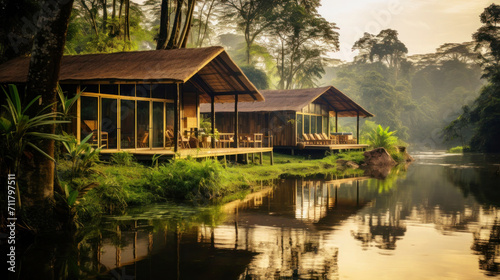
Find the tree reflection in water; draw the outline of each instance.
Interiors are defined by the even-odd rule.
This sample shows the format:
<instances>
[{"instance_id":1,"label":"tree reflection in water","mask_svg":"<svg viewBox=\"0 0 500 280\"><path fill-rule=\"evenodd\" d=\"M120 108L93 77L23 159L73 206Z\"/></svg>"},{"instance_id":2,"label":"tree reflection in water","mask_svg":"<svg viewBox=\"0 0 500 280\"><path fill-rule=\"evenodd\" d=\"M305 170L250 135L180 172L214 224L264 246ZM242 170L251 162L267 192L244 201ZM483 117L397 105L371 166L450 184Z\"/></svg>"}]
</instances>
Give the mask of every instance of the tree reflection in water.
<instances>
[{"instance_id":1,"label":"tree reflection in water","mask_svg":"<svg viewBox=\"0 0 500 280\"><path fill-rule=\"evenodd\" d=\"M401 211L402 207L401 204L397 204L394 211L387 211L384 213L371 213L367 215L358 216L358 231L352 231L352 234L356 239L361 241L363 250L365 250L369 247L374 246L381 249L388 250L392 250L396 249L396 241L400 239L406 233L406 225L404 221L401 221Z\"/></svg>"},{"instance_id":2,"label":"tree reflection in water","mask_svg":"<svg viewBox=\"0 0 500 280\"><path fill-rule=\"evenodd\" d=\"M498 209L498 176L490 174L484 169L459 167L454 161L441 165L442 158L438 164L417 164L417 168L395 170L384 180L366 179L330 180L320 179L289 179L276 181L274 186L265 186L241 200L220 206L196 207L163 204L129 211L126 215L112 217L73 242L37 244L21 256L23 267L37 268L30 272L25 270L20 279L28 279L51 274L51 279L114 279L128 277L142 279L337 279L343 276L358 278L368 276L358 270L359 262L368 262L372 279L385 279L387 271L379 267L390 264L392 273L422 273L427 276L438 273L444 268L462 263L452 272L464 278L477 279L484 274L499 276L500 234L500 213ZM433 267L426 272L416 272L415 267ZM377 254L393 256L388 263L387 258L376 258ZM478 257L471 255L470 243ZM409 244L421 244L422 249ZM459 160L449 157L444 160Z\"/></svg>"},{"instance_id":3,"label":"tree reflection in water","mask_svg":"<svg viewBox=\"0 0 500 280\"><path fill-rule=\"evenodd\" d=\"M484 225L478 228L473 234L473 243L471 249L476 252L477 255L479 255L479 265L480 269L485 270L487 275L492 276L500 275L500 223L496 214L492 225L488 226ZM498 214L498 210L495 209L491 210Z\"/></svg>"}]
</instances>

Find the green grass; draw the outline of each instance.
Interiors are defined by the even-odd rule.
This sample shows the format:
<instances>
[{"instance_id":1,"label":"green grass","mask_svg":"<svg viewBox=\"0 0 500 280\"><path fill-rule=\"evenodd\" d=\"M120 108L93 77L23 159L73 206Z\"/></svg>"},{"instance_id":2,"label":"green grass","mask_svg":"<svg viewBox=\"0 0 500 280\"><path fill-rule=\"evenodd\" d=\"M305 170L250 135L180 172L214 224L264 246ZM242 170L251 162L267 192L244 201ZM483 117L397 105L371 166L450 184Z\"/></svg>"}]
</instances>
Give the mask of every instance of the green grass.
<instances>
[{"instance_id":1,"label":"green grass","mask_svg":"<svg viewBox=\"0 0 500 280\"><path fill-rule=\"evenodd\" d=\"M470 148L467 146L455 146L457 147L453 147L446 151L449 153L463 153L464 151L468 151Z\"/></svg>"},{"instance_id":2,"label":"green grass","mask_svg":"<svg viewBox=\"0 0 500 280\"><path fill-rule=\"evenodd\" d=\"M271 180L286 176L308 177L313 176L348 177L361 176L364 171L356 169L337 168L337 159L351 160L360 164L364 158L362 151L329 155L322 159L305 159L305 157L274 154L274 165L270 165L269 155L263 159L263 165L245 164L227 164L212 160L181 159L153 167L144 166L133 161L126 155L119 155L122 164L111 163L99 163L94 166L92 173L75 177L71 177L71 164L68 160L58 163L58 173L60 182L70 184L75 190L80 186L95 182L100 184L88 192L77 206L78 216L83 220L91 220L99 217L104 213L123 211L129 206L136 205L143 205L175 199L207 202L216 200L225 202L240 198L262 182Z\"/></svg>"}]
</instances>

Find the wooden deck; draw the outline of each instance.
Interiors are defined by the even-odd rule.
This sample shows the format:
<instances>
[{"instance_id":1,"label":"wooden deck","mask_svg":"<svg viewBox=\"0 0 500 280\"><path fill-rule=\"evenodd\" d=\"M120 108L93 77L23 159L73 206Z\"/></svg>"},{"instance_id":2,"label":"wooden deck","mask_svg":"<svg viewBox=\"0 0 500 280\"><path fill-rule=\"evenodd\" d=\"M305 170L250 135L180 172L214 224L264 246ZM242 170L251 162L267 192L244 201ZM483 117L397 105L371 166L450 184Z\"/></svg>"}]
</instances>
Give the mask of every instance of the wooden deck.
<instances>
[{"instance_id":1,"label":"wooden deck","mask_svg":"<svg viewBox=\"0 0 500 280\"><path fill-rule=\"evenodd\" d=\"M260 154L259 159L261 165L262 163L262 157L263 153L270 153L271 164L273 164L273 147L258 147L254 148L250 148L209 148L187 149L181 149L176 153L171 149L156 148L132 149L123 149L119 150L115 149L103 149L100 154L107 156L119 152L127 152L132 154L139 160L150 160L155 155L163 155L163 158L189 158L187 157L195 158L222 157L240 155L244 155L246 158L246 162L249 162L248 158L250 155L254 161L255 157L255 154Z\"/></svg>"},{"instance_id":2,"label":"wooden deck","mask_svg":"<svg viewBox=\"0 0 500 280\"><path fill-rule=\"evenodd\" d=\"M332 151L351 150L364 150L369 147L369 145L363 144L334 144L332 145L306 145L304 149L317 150L328 150Z\"/></svg>"},{"instance_id":3,"label":"wooden deck","mask_svg":"<svg viewBox=\"0 0 500 280\"><path fill-rule=\"evenodd\" d=\"M359 150L363 151L367 149L370 145L362 144L344 144L322 145L316 145L307 144L302 149L297 146L275 146L274 149L276 152L280 152L291 153L292 155L297 154L306 154L311 153L320 154L324 154L324 152L340 152L352 150Z\"/></svg>"}]
</instances>

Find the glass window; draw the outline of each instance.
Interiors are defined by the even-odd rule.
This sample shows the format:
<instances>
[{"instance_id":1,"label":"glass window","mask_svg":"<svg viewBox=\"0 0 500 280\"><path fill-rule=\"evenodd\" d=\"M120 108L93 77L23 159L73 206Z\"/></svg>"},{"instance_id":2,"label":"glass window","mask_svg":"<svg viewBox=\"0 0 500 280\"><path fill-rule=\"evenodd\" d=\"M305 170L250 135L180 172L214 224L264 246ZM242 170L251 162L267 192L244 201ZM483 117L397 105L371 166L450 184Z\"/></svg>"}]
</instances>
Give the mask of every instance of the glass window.
<instances>
[{"instance_id":1,"label":"glass window","mask_svg":"<svg viewBox=\"0 0 500 280\"><path fill-rule=\"evenodd\" d=\"M149 117L149 101L137 101L137 148L145 148L149 147L150 128Z\"/></svg>"},{"instance_id":2,"label":"glass window","mask_svg":"<svg viewBox=\"0 0 500 280\"><path fill-rule=\"evenodd\" d=\"M120 95L125 96L135 96L135 85L133 84L121 84L120 87Z\"/></svg>"},{"instance_id":3,"label":"glass window","mask_svg":"<svg viewBox=\"0 0 500 280\"><path fill-rule=\"evenodd\" d=\"M89 93L99 93L99 85L97 84L82 84L80 88L82 92Z\"/></svg>"},{"instance_id":4,"label":"glass window","mask_svg":"<svg viewBox=\"0 0 500 280\"><path fill-rule=\"evenodd\" d=\"M323 122L323 118L324 117L320 116L315 117L317 118L317 129L316 127L317 133L322 133L323 131L322 132L323 124L322 126Z\"/></svg>"},{"instance_id":5,"label":"glass window","mask_svg":"<svg viewBox=\"0 0 500 280\"><path fill-rule=\"evenodd\" d=\"M75 96L77 91L77 85L69 84L63 85L65 84L60 84L61 88L65 96L70 98Z\"/></svg>"},{"instance_id":6,"label":"glass window","mask_svg":"<svg viewBox=\"0 0 500 280\"><path fill-rule=\"evenodd\" d=\"M166 87L165 85L159 84L154 84L156 85L152 85L152 97L154 98L158 98L165 99Z\"/></svg>"},{"instance_id":7,"label":"glass window","mask_svg":"<svg viewBox=\"0 0 500 280\"><path fill-rule=\"evenodd\" d=\"M139 97L145 97L149 98L150 97L151 85L149 84L137 84L136 96Z\"/></svg>"},{"instance_id":8,"label":"glass window","mask_svg":"<svg viewBox=\"0 0 500 280\"><path fill-rule=\"evenodd\" d=\"M311 116L311 132L309 133L317 133L317 117L315 116Z\"/></svg>"},{"instance_id":9,"label":"glass window","mask_svg":"<svg viewBox=\"0 0 500 280\"><path fill-rule=\"evenodd\" d=\"M100 93L103 94L107 94L118 95L118 85L116 84L101 84L100 87Z\"/></svg>"},{"instance_id":10,"label":"glass window","mask_svg":"<svg viewBox=\"0 0 500 280\"><path fill-rule=\"evenodd\" d=\"M117 100L115 99L102 98L101 115L102 116L101 123L101 139L100 146L103 146L104 149L117 149Z\"/></svg>"},{"instance_id":11,"label":"glass window","mask_svg":"<svg viewBox=\"0 0 500 280\"><path fill-rule=\"evenodd\" d=\"M299 138L301 138L303 133L303 115L301 114L297 114L297 134Z\"/></svg>"},{"instance_id":12,"label":"glass window","mask_svg":"<svg viewBox=\"0 0 500 280\"><path fill-rule=\"evenodd\" d=\"M310 132L310 116L308 115L304 115L304 132L305 134L309 134Z\"/></svg>"},{"instance_id":13,"label":"glass window","mask_svg":"<svg viewBox=\"0 0 500 280\"><path fill-rule=\"evenodd\" d=\"M84 139L90 134L95 135L86 143L92 144L98 146L97 135L98 127L98 97L93 97L81 96L81 136L80 140Z\"/></svg>"},{"instance_id":14,"label":"glass window","mask_svg":"<svg viewBox=\"0 0 500 280\"><path fill-rule=\"evenodd\" d=\"M131 148L135 148L135 101L131 100L121 100L121 114L120 118L121 120L121 148L124 149Z\"/></svg>"},{"instance_id":15,"label":"glass window","mask_svg":"<svg viewBox=\"0 0 500 280\"><path fill-rule=\"evenodd\" d=\"M163 147L163 142L164 132L163 128L164 120L164 103L162 102L153 102L153 131L152 129L153 136L152 134L153 140L153 147Z\"/></svg>"},{"instance_id":16,"label":"glass window","mask_svg":"<svg viewBox=\"0 0 500 280\"><path fill-rule=\"evenodd\" d=\"M177 89L177 85L173 84L167 84L166 86L165 84L166 90L166 99L173 100L175 99L175 93Z\"/></svg>"},{"instance_id":17,"label":"glass window","mask_svg":"<svg viewBox=\"0 0 500 280\"><path fill-rule=\"evenodd\" d=\"M172 103L166 103L166 130L171 132L168 136L173 136L174 126L174 104ZM166 146L171 146L173 143L173 139L169 139L167 136L166 141L167 139Z\"/></svg>"}]
</instances>

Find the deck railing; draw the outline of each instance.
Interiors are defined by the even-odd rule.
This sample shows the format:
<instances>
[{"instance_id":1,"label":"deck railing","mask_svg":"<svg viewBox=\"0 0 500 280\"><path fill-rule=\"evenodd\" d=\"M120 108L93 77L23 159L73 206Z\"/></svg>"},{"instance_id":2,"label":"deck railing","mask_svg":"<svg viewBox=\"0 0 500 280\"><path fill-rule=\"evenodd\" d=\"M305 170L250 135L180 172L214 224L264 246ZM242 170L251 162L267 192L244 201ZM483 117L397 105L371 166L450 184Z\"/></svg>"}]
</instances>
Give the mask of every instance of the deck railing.
<instances>
[{"instance_id":1,"label":"deck railing","mask_svg":"<svg viewBox=\"0 0 500 280\"><path fill-rule=\"evenodd\" d=\"M203 135L196 137L194 135L190 136L179 137L181 141L179 147L184 149L189 148L212 148L212 141L215 141L215 148L234 148L234 142L235 137L234 133L218 133L216 137ZM266 136L262 133L238 133L238 148L252 148L273 147L273 140L272 136Z\"/></svg>"}]
</instances>

